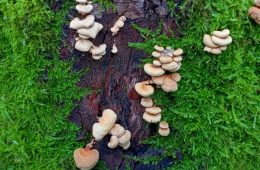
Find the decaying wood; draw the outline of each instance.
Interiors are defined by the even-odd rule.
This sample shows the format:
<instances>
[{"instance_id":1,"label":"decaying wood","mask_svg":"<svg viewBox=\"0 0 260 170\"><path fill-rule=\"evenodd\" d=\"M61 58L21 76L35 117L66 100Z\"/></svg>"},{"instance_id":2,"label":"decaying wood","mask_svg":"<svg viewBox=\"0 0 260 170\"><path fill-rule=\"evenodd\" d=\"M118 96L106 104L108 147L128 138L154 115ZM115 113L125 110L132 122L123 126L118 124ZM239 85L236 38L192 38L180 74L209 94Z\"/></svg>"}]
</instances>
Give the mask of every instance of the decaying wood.
<instances>
[{"instance_id":1,"label":"decaying wood","mask_svg":"<svg viewBox=\"0 0 260 170\"><path fill-rule=\"evenodd\" d=\"M118 122L132 132L131 147L125 152L121 148L113 149L108 149L107 144L110 138L106 137L103 141L97 143L96 147L100 151L101 159L105 161L107 166L111 169L125 169L127 161L122 155L141 155L152 150L145 145L142 145L141 142L153 133L156 133L156 128L152 128L153 126L146 123L142 120L142 116L144 109L140 104L140 96L135 92L134 87L135 83L144 80L148 78L141 67L139 67L141 59L149 55L139 51L128 47L128 42L141 42L143 41L137 31L132 28L131 24L134 23L142 27L152 29L156 29L161 18L164 23L164 32L168 32L172 30L176 33L176 25L173 19L167 16L168 12L166 4L166 0L113 0L117 8L117 13L104 13L98 17L97 22L102 23L104 28L93 42L96 46L103 43L107 44L107 53L100 61L93 60L89 53L82 53L74 49L75 37L75 31L68 29L68 25L64 27L64 40L60 48L61 58L64 59L75 57L76 61L74 65L75 70L87 69L90 70L82 76L78 85L83 88L89 87L93 89L93 93L83 98L78 105L72 112L69 119L81 127L81 131L78 136L78 140L84 139L86 131L91 133L92 126L97 120L97 116L101 116L103 110L109 108L115 111L118 116ZM122 27L116 36L112 36L110 29L118 18L120 14L128 17L124 27ZM148 169L160 169L164 166L168 165L172 163L172 159L167 159L162 163ZM128 161L133 169L144 169L144 166L133 161ZM118 49L118 54L112 54L111 51L114 41ZM70 20L78 14L71 12Z\"/></svg>"}]
</instances>

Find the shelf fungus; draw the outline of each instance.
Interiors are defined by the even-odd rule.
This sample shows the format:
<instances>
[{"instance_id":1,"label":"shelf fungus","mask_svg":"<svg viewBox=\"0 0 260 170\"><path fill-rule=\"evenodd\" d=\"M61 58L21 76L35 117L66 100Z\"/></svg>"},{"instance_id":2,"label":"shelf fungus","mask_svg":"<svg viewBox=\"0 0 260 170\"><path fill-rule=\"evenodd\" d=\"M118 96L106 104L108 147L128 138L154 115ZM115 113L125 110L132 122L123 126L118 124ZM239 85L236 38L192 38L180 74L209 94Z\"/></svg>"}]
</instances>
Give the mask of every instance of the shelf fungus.
<instances>
[{"instance_id":1,"label":"shelf fungus","mask_svg":"<svg viewBox=\"0 0 260 170\"><path fill-rule=\"evenodd\" d=\"M77 30L78 37L76 38L75 49L82 52L89 52L97 49L102 47L102 50L105 51L107 47L102 44L103 45L98 46L93 44L90 39L95 39L99 32L103 29L103 25L97 22L95 22L95 17L91 13L93 10L93 6L91 1L85 0L77 0L75 1L79 4L76 5L76 9L80 15L80 16L73 19L70 23L70 28L76 30ZM98 60L102 58L106 53L107 52L103 52L99 54L92 54L92 58L96 60ZM104 47L106 48L104 50L103 46Z\"/></svg>"},{"instance_id":2,"label":"shelf fungus","mask_svg":"<svg viewBox=\"0 0 260 170\"><path fill-rule=\"evenodd\" d=\"M131 132L129 130L125 130L124 127L118 124L115 124L111 130L110 133L112 135L110 139L110 142L108 143L108 147L113 149L114 148L118 146L118 145L124 149L126 150L130 147L131 143L130 141L131 137Z\"/></svg>"},{"instance_id":3,"label":"shelf fungus","mask_svg":"<svg viewBox=\"0 0 260 170\"><path fill-rule=\"evenodd\" d=\"M260 0L254 0L254 5L256 6L251 7L248 11L248 15L258 24L260 24Z\"/></svg>"},{"instance_id":4,"label":"shelf fungus","mask_svg":"<svg viewBox=\"0 0 260 170\"><path fill-rule=\"evenodd\" d=\"M203 40L204 46L205 44L204 51L217 55L222 53L222 51L226 50L228 45L232 43L232 37L230 35L230 31L229 29L225 29L221 31L215 31L211 34L213 35L206 34L204 35Z\"/></svg>"},{"instance_id":5,"label":"shelf fungus","mask_svg":"<svg viewBox=\"0 0 260 170\"><path fill-rule=\"evenodd\" d=\"M159 124L159 128L158 133L162 136L168 136L170 133L170 131L168 123L165 121L161 121Z\"/></svg>"}]
</instances>

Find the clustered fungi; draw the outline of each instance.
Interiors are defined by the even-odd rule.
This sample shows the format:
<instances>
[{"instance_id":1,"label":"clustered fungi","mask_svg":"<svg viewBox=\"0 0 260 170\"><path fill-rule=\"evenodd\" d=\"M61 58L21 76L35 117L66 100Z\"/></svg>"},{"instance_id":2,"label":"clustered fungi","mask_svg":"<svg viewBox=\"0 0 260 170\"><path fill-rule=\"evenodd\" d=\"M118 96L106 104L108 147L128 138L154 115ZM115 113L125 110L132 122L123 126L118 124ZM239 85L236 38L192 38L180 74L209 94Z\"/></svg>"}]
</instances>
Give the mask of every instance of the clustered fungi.
<instances>
[{"instance_id":1,"label":"clustered fungi","mask_svg":"<svg viewBox=\"0 0 260 170\"><path fill-rule=\"evenodd\" d=\"M92 148L95 142L95 141L99 141L103 139L106 135L110 134L111 136L110 140L108 144L108 147L112 149L117 147L118 145L124 149L125 150L126 150L130 147L131 143L130 141L131 137L131 131L127 130L122 126L118 124L116 124L117 119L117 115L116 114L113 110L109 109L105 109L102 113L102 116L98 118L98 123L94 123L92 129L92 134L94 138L91 143L87 144L85 148L79 148L74 151L74 158L77 168L84 170L92 169L97 163L99 159L99 154L98 150Z\"/></svg>"},{"instance_id":2,"label":"clustered fungi","mask_svg":"<svg viewBox=\"0 0 260 170\"><path fill-rule=\"evenodd\" d=\"M76 9L80 15L80 16L73 19L70 23L70 28L73 29L77 30L78 36L76 39L75 48L76 49L82 52L88 52L88 51L92 54L92 58L96 60L98 60L102 58L106 53L106 44L103 44L99 46L95 46L90 40L91 39L95 39L99 32L103 29L103 25L97 22L95 22L95 17L91 13L93 9L93 5L91 3L93 2L86 0L77 0L75 1L79 4L76 5Z\"/></svg>"},{"instance_id":3,"label":"clustered fungi","mask_svg":"<svg viewBox=\"0 0 260 170\"><path fill-rule=\"evenodd\" d=\"M222 53L222 51L226 50L228 45L232 43L232 37L230 35L230 31L229 29L225 29L221 31L214 31L212 34L212 35L205 34L203 38L203 42L205 45L204 51L217 55Z\"/></svg>"},{"instance_id":4,"label":"clustered fungi","mask_svg":"<svg viewBox=\"0 0 260 170\"><path fill-rule=\"evenodd\" d=\"M260 0L254 0L254 6L249 9L248 11L248 15L258 24L260 24Z\"/></svg>"},{"instance_id":5,"label":"clustered fungi","mask_svg":"<svg viewBox=\"0 0 260 170\"><path fill-rule=\"evenodd\" d=\"M166 92L173 92L177 90L178 86L177 82L181 80L180 74L175 72L180 69L181 65L183 50L179 48L179 49L174 50L170 47L165 48L157 45L154 46L155 51L151 55L156 58L152 64L148 63L144 65L144 70L147 74L151 76L151 80L147 80L142 82L135 83L135 89L138 94L143 97L141 100L141 106L145 107L145 111L143 115L144 120L149 123L157 123L161 121L161 108L154 105L153 100L149 97L154 94L154 89L153 84L160 88ZM161 136L169 136L170 130L167 122L163 121L160 125L158 132Z\"/></svg>"}]
</instances>

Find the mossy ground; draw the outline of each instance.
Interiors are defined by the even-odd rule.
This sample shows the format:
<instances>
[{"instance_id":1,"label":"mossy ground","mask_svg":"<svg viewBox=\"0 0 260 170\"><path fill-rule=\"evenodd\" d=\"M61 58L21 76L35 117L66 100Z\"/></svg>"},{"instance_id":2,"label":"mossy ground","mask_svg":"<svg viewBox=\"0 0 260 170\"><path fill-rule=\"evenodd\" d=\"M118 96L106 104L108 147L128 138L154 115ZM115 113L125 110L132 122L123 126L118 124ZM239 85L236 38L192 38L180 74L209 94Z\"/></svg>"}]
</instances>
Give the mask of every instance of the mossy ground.
<instances>
[{"instance_id":1,"label":"mossy ground","mask_svg":"<svg viewBox=\"0 0 260 170\"><path fill-rule=\"evenodd\" d=\"M179 47L184 49L185 55L180 72L182 79L180 83L179 90L175 93L166 94L160 90L154 97L157 104L163 107L163 118L168 121L173 129L169 138L155 136L150 138L147 142L167 151L165 155L173 155L174 149L178 148L183 152L184 160L176 165L175 169L260 169L259 122L260 98L256 91L260 89L259 73L260 47L260 27L252 22L247 16L247 10L253 3L249 0L242 1L230 0L225 1L219 0L196 0L189 8L184 21L180 21L183 37L176 39L169 39L164 35L157 35L146 30L142 29L143 34L148 40L144 43L131 45L152 53L150 47L159 42L163 45L169 45L175 48ZM73 107L74 102L89 91L77 88L75 84L78 80L80 73L71 72L71 61L59 61L58 56L58 48L61 35L61 27L68 9L74 2L67 3L57 12L51 11L46 3L38 0L25 0L15 1L1 0L0 5L0 76L1 80L0 85L0 128L0 169L74 169L74 163L71 156L74 149L83 144L75 142L76 127L67 121L66 117ZM203 52L203 45L201 41L204 33L223 28L227 28L231 30L234 41L222 55L214 56ZM177 18L181 16L172 12Z\"/></svg>"}]
</instances>

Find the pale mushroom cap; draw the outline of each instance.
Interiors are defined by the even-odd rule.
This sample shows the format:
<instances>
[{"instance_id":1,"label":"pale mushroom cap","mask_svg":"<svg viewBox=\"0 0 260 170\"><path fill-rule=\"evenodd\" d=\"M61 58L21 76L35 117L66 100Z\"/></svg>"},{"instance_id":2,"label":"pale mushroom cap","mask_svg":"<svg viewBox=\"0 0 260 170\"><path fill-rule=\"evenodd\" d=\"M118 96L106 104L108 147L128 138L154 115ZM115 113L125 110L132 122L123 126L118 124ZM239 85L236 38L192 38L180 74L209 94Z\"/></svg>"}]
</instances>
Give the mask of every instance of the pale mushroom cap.
<instances>
[{"instance_id":1,"label":"pale mushroom cap","mask_svg":"<svg viewBox=\"0 0 260 170\"><path fill-rule=\"evenodd\" d=\"M165 77L165 75L161 75L163 76L153 77L152 76L152 80L154 84L158 85L162 85L164 81Z\"/></svg>"},{"instance_id":2,"label":"pale mushroom cap","mask_svg":"<svg viewBox=\"0 0 260 170\"><path fill-rule=\"evenodd\" d=\"M174 81L179 82L181 79L181 75L178 73L175 73L171 74L171 77Z\"/></svg>"},{"instance_id":3,"label":"pale mushroom cap","mask_svg":"<svg viewBox=\"0 0 260 170\"><path fill-rule=\"evenodd\" d=\"M98 47L94 46L93 47L90 51L91 52L93 56L97 56L100 55L105 54L107 46L106 44L103 44L99 46Z\"/></svg>"},{"instance_id":4,"label":"pale mushroom cap","mask_svg":"<svg viewBox=\"0 0 260 170\"><path fill-rule=\"evenodd\" d=\"M89 15L87 16L83 19L82 20L77 17L73 19L70 23L70 28L78 30L79 29L83 28L87 28L91 27L94 23L95 17L93 15Z\"/></svg>"},{"instance_id":5,"label":"pale mushroom cap","mask_svg":"<svg viewBox=\"0 0 260 170\"><path fill-rule=\"evenodd\" d=\"M97 56L93 56L91 57L95 60L99 60L104 56L102 55L98 55Z\"/></svg>"},{"instance_id":6,"label":"pale mushroom cap","mask_svg":"<svg viewBox=\"0 0 260 170\"><path fill-rule=\"evenodd\" d=\"M179 67L179 64L177 62L173 61L171 62L166 64L162 64L162 68L169 71L175 69Z\"/></svg>"},{"instance_id":7,"label":"pale mushroom cap","mask_svg":"<svg viewBox=\"0 0 260 170\"><path fill-rule=\"evenodd\" d=\"M80 40L78 40L75 44L75 49L76 49L82 52L86 52L90 50L90 49L93 45L93 43L91 41L82 39Z\"/></svg>"},{"instance_id":8,"label":"pale mushroom cap","mask_svg":"<svg viewBox=\"0 0 260 170\"><path fill-rule=\"evenodd\" d=\"M124 21L123 21L119 19L118 19L115 24L115 26L120 28L124 26Z\"/></svg>"},{"instance_id":9,"label":"pale mushroom cap","mask_svg":"<svg viewBox=\"0 0 260 170\"><path fill-rule=\"evenodd\" d=\"M161 56L160 58L159 56L160 63L164 64L169 63L172 61L172 58L167 56Z\"/></svg>"},{"instance_id":10,"label":"pale mushroom cap","mask_svg":"<svg viewBox=\"0 0 260 170\"><path fill-rule=\"evenodd\" d=\"M79 37L82 39L89 39L90 37L80 34L79 33Z\"/></svg>"},{"instance_id":11,"label":"pale mushroom cap","mask_svg":"<svg viewBox=\"0 0 260 170\"><path fill-rule=\"evenodd\" d=\"M160 51L160 52L164 51L164 47L163 47L156 45L155 44L154 48L156 51Z\"/></svg>"},{"instance_id":12,"label":"pale mushroom cap","mask_svg":"<svg viewBox=\"0 0 260 170\"><path fill-rule=\"evenodd\" d=\"M117 119L117 115L116 114L113 110L109 109L105 109L102 113L102 117L99 118L99 122L102 127L109 132L111 130L115 123Z\"/></svg>"},{"instance_id":13,"label":"pale mushroom cap","mask_svg":"<svg viewBox=\"0 0 260 170\"><path fill-rule=\"evenodd\" d=\"M141 105L145 107L152 107L153 106L153 102L151 98L147 97L149 98L142 98L141 101Z\"/></svg>"},{"instance_id":14,"label":"pale mushroom cap","mask_svg":"<svg viewBox=\"0 0 260 170\"><path fill-rule=\"evenodd\" d=\"M118 50L114 42L111 52L115 54L119 51Z\"/></svg>"},{"instance_id":15,"label":"pale mushroom cap","mask_svg":"<svg viewBox=\"0 0 260 170\"><path fill-rule=\"evenodd\" d=\"M204 51L211 53L212 49L211 47L205 46L204 49Z\"/></svg>"},{"instance_id":16,"label":"pale mushroom cap","mask_svg":"<svg viewBox=\"0 0 260 170\"><path fill-rule=\"evenodd\" d=\"M99 23L95 22L94 23L91 27L87 28L82 28L77 30L78 33L92 38L95 38L97 35L101 30L102 28L103 30L103 25Z\"/></svg>"},{"instance_id":17,"label":"pale mushroom cap","mask_svg":"<svg viewBox=\"0 0 260 170\"><path fill-rule=\"evenodd\" d=\"M207 46L211 48L217 48L218 46L217 45L213 43L212 38L210 35L206 34L205 34L203 38L203 43Z\"/></svg>"},{"instance_id":18,"label":"pale mushroom cap","mask_svg":"<svg viewBox=\"0 0 260 170\"><path fill-rule=\"evenodd\" d=\"M260 0L254 0L254 4L259 7L260 7Z\"/></svg>"},{"instance_id":19,"label":"pale mushroom cap","mask_svg":"<svg viewBox=\"0 0 260 170\"><path fill-rule=\"evenodd\" d=\"M158 67L162 65L159 60L153 60L153 65L158 66Z\"/></svg>"},{"instance_id":20,"label":"pale mushroom cap","mask_svg":"<svg viewBox=\"0 0 260 170\"><path fill-rule=\"evenodd\" d=\"M171 72L175 72L178 71L181 67L182 63L181 65L181 62L178 62L178 67L174 69L170 70L167 71Z\"/></svg>"},{"instance_id":21,"label":"pale mushroom cap","mask_svg":"<svg viewBox=\"0 0 260 170\"><path fill-rule=\"evenodd\" d=\"M99 160L99 154L98 150L94 149L88 149L90 148L82 149L84 148L79 148L75 150L73 155L75 162L77 168L87 170L91 169L96 165Z\"/></svg>"},{"instance_id":22,"label":"pale mushroom cap","mask_svg":"<svg viewBox=\"0 0 260 170\"><path fill-rule=\"evenodd\" d=\"M104 127L99 124L101 123L94 123L92 127L92 134L94 138L98 141L101 141L99 140L103 139L103 138L107 133L108 135L108 131L103 128Z\"/></svg>"},{"instance_id":23,"label":"pale mushroom cap","mask_svg":"<svg viewBox=\"0 0 260 170\"><path fill-rule=\"evenodd\" d=\"M224 50L222 51L227 50L227 46L222 46L224 47L220 47L220 50Z\"/></svg>"},{"instance_id":24,"label":"pale mushroom cap","mask_svg":"<svg viewBox=\"0 0 260 170\"><path fill-rule=\"evenodd\" d=\"M222 53L221 49L219 48L213 48L211 52L212 54L216 54L217 55Z\"/></svg>"},{"instance_id":25,"label":"pale mushroom cap","mask_svg":"<svg viewBox=\"0 0 260 170\"><path fill-rule=\"evenodd\" d=\"M126 150L130 147L131 143L129 140L126 144L122 145L119 145L125 150Z\"/></svg>"},{"instance_id":26,"label":"pale mushroom cap","mask_svg":"<svg viewBox=\"0 0 260 170\"><path fill-rule=\"evenodd\" d=\"M232 37L230 36L226 37L228 38L222 39L215 36L212 36L212 40L214 44L221 46L226 46L232 43Z\"/></svg>"},{"instance_id":27,"label":"pale mushroom cap","mask_svg":"<svg viewBox=\"0 0 260 170\"><path fill-rule=\"evenodd\" d=\"M115 124L110 131L110 134L117 137L118 138L125 134L125 130L124 127L118 124Z\"/></svg>"},{"instance_id":28,"label":"pale mushroom cap","mask_svg":"<svg viewBox=\"0 0 260 170\"><path fill-rule=\"evenodd\" d=\"M230 30L229 29L225 29L222 31L214 31L212 34L217 37L219 38L223 38L221 39L226 38L230 35Z\"/></svg>"},{"instance_id":29,"label":"pale mushroom cap","mask_svg":"<svg viewBox=\"0 0 260 170\"><path fill-rule=\"evenodd\" d=\"M170 133L170 129L168 128L169 129L165 129L159 128L158 133L162 136L168 136Z\"/></svg>"},{"instance_id":30,"label":"pale mushroom cap","mask_svg":"<svg viewBox=\"0 0 260 170\"><path fill-rule=\"evenodd\" d=\"M128 130L126 130L124 135L119 138L119 143L121 147L123 145L130 141L131 137L131 132Z\"/></svg>"},{"instance_id":31,"label":"pale mushroom cap","mask_svg":"<svg viewBox=\"0 0 260 170\"><path fill-rule=\"evenodd\" d=\"M162 111L160 107L154 107L156 106L153 107L145 108L145 112L149 112L147 113L155 115L157 114L162 112L160 111Z\"/></svg>"},{"instance_id":32,"label":"pale mushroom cap","mask_svg":"<svg viewBox=\"0 0 260 170\"><path fill-rule=\"evenodd\" d=\"M119 27L115 26L114 26L109 30L113 33L117 33L119 31Z\"/></svg>"},{"instance_id":33,"label":"pale mushroom cap","mask_svg":"<svg viewBox=\"0 0 260 170\"><path fill-rule=\"evenodd\" d=\"M173 61L177 62L181 62L182 60L182 56L177 56L179 57L173 57Z\"/></svg>"},{"instance_id":34,"label":"pale mushroom cap","mask_svg":"<svg viewBox=\"0 0 260 170\"><path fill-rule=\"evenodd\" d=\"M165 121L161 121L159 125L160 128L164 129L168 129L169 128L169 124Z\"/></svg>"},{"instance_id":35,"label":"pale mushroom cap","mask_svg":"<svg viewBox=\"0 0 260 170\"><path fill-rule=\"evenodd\" d=\"M158 58L161 56L161 52L156 51L155 50L152 54L153 57Z\"/></svg>"},{"instance_id":36,"label":"pale mushroom cap","mask_svg":"<svg viewBox=\"0 0 260 170\"><path fill-rule=\"evenodd\" d=\"M93 5L89 4L86 5L82 4L78 4L77 6L76 4L76 9L79 13L83 14L87 14L90 13L93 9Z\"/></svg>"},{"instance_id":37,"label":"pale mushroom cap","mask_svg":"<svg viewBox=\"0 0 260 170\"><path fill-rule=\"evenodd\" d=\"M151 85L150 86L148 81L145 81L141 82L135 84L135 89L138 94L144 97L148 97L150 96L154 93L154 89Z\"/></svg>"},{"instance_id":38,"label":"pale mushroom cap","mask_svg":"<svg viewBox=\"0 0 260 170\"><path fill-rule=\"evenodd\" d=\"M144 120L149 123L156 123L160 122L161 118L161 114L160 113L155 115L150 114L146 112L144 112L143 117Z\"/></svg>"},{"instance_id":39,"label":"pale mushroom cap","mask_svg":"<svg viewBox=\"0 0 260 170\"><path fill-rule=\"evenodd\" d=\"M115 136L111 136L110 141L108 144L108 147L112 149L117 147L119 142L118 138Z\"/></svg>"},{"instance_id":40,"label":"pale mushroom cap","mask_svg":"<svg viewBox=\"0 0 260 170\"><path fill-rule=\"evenodd\" d=\"M164 74L166 72L160 67L155 66L152 64L148 63L144 65L144 70L148 75L153 76L160 76Z\"/></svg>"},{"instance_id":41,"label":"pale mushroom cap","mask_svg":"<svg viewBox=\"0 0 260 170\"><path fill-rule=\"evenodd\" d=\"M248 12L251 18L258 24L260 24L260 9L257 7L251 7Z\"/></svg>"},{"instance_id":42,"label":"pale mushroom cap","mask_svg":"<svg viewBox=\"0 0 260 170\"><path fill-rule=\"evenodd\" d=\"M180 48L179 48L175 50L174 49L173 54L175 56L179 56L183 54L183 50Z\"/></svg>"},{"instance_id":43,"label":"pale mushroom cap","mask_svg":"<svg viewBox=\"0 0 260 170\"><path fill-rule=\"evenodd\" d=\"M161 85L162 90L164 90L166 92L173 92L177 90L178 89L178 85L177 84L171 77L167 76L164 80L164 82L162 86Z\"/></svg>"}]
</instances>

